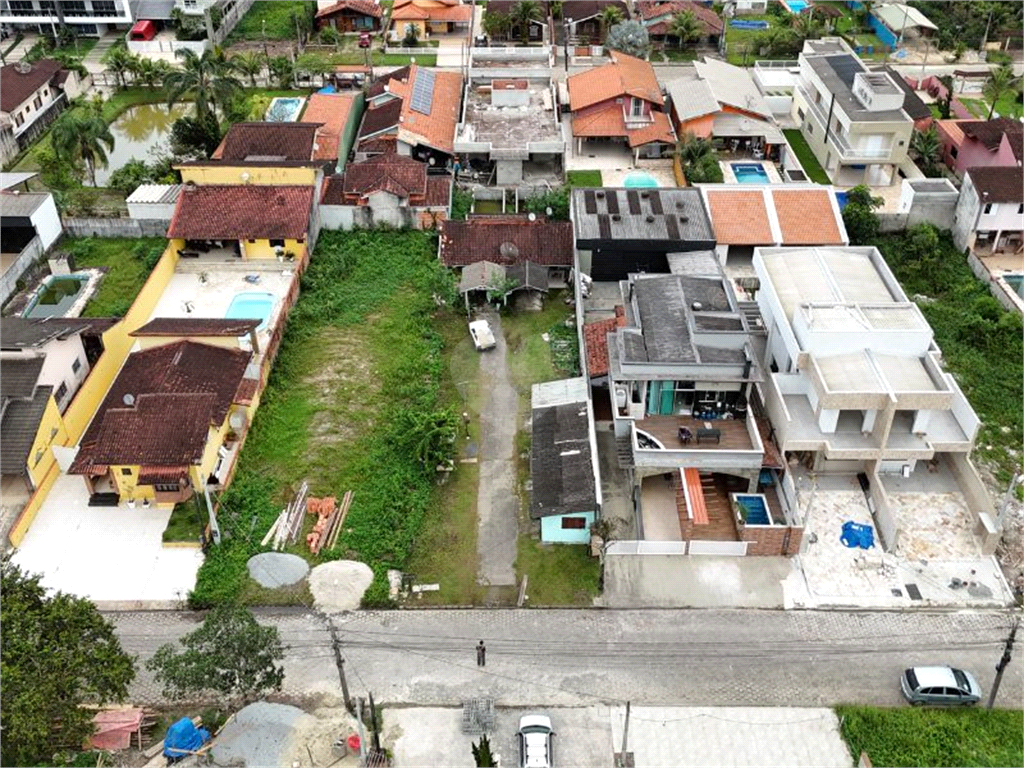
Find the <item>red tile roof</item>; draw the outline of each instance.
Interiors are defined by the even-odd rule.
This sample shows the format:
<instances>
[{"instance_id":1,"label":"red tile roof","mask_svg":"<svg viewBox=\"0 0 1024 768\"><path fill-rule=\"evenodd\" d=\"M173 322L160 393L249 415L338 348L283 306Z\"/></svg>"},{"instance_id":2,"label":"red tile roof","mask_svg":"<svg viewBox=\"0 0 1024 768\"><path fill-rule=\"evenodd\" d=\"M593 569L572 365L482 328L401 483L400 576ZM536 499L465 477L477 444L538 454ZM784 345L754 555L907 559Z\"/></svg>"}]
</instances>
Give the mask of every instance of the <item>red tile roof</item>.
<instances>
[{"instance_id":1,"label":"red tile roof","mask_svg":"<svg viewBox=\"0 0 1024 768\"><path fill-rule=\"evenodd\" d=\"M843 239L829 192L824 189L787 190L773 189L772 194L784 245L843 245Z\"/></svg>"},{"instance_id":2,"label":"red tile roof","mask_svg":"<svg viewBox=\"0 0 1024 768\"><path fill-rule=\"evenodd\" d=\"M425 200L425 205L429 207L449 207L451 202L452 182L448 176L428 176L427 185L427 192Z\"/></svg>"},{"instance_id":3,"label":"red tile roof","mask_svg":"<svg viewBox=\"0 0 1024 768\"><path fill-rule=\"evenodd\" d=\"M674 16L679 13L690 12L703 27L705 35L719 35L724 31L724 26L720 17L711 9L698 3L687 0L672 0L668 2L638 2L638 8L642 17L646 21ZM664 23L669 26L669 20ZM654 27L648 27L650 32Z\"/></svg>"},{"instance_id":4,"label":"red tile roof","mask_svg":"<svg viewBox=\"0 0 1024 768\"><path fill-rule=\"evenodd\" d=\"M315 17L318 19L330 16L343 10L351 10L356 13L377 18L382 18L383 12L382 8L375 3L368 0L341 0L331 5L318 10Z\"/></svg>"},{"instance_id":5,"label":"red tile roof","mask_svg":"<svg viewBox=\"0 0 1024 768\"><path fill-rule=\"evenodd\" d=\"M251 123L234 123L211 158L239 162L247 160L251 162L255 159L275 159L281 161L311 161L317 126L307 122L299 123L249 122Z\"/></svg>"},{"instance_id":6,"label":"red tile roof","mask_svg":"<svg viewBox=\"0 0 1024 768\"><path fill-rule=\"evenodd\" d=\"M583 330L588 375L592 377L603 376L609 372L609 361L607 335L618 328L626 326L623 307L615 306L616 317L590 323L584 325Z\"/></svg>"},{"instance_id":7,"label":"red tile roof","mask_svg":"<svg viewBox=\"0 0 1024 768\"><path fill-rule=\"evenodd\" d=\"M320 124L313 147L313 158L319 160L338 160L340 140L348 123L355 100L354 96L346 94L330 94L314 93L309 97L307 105L302 117L302 123Z\"/></svg>"},{"instance_id":8,"label":"red tile roof","mask_svg":"<svg viewBox=\"0 0 1024 768\"><path fill-rule=\"evenodd\" d=\"M343 177L343 190L345 195L364 197L381 190L387 191L401 198L422 197L426 195L427 177L427 168L426 164L405 156L394 154L385 154L357 163L352 163L347 166Z\"/></svg>"},{"instance_id":9,"label":"red tile roof","mask_svg":"<svg viewBox=\"0 0 1024 768\"><path fill-rule=\"evenodd\" d=\"M210 427L224 422L252 357L251 352L188 341L181 341L136 352L130 355L111 386L82 439L80 451L70 469L71 473L84 474L97 465L164 467L197 464L203 453Z\"/></svg>"},{"instance_id":10,"label":"red tile roof","mask_svg":"<svg viewBox=\"0 0 1024 768\"><path fill-rule=\"evenodd\" d=\"M652 66L649 62L613 50L611 54L611 63L570 76L567 80L570 99L570 107L573 112L624 95L634 96L659 105L663 104L661 89Z\"/></svg>"},{"instance_id":11,"label":"red tile roof","mask_svg":"<svg viewBox=\"0 0 1024 768\"><path fill-rule=\"evenodd\" d=\"M414 85L423 68L411 64L409 77L405 80L392 80L388 89L403 100L398 132L399 139L412 146L420 144L448 153L453 151L455 133L461 105L463 80L460 73L433 70L433 87L429 115L413 109L411 97Z\"/></svg>"},{"instance_id":12,"label":"red tile roof","mask_svg":"<svg viewBox=\"0 0 1024 768\"><path fill-rule=\"evenodd\" d=\"M168 238L201 239L301 239L306 237L314 193L313 186L218 185L198 186L185 185L179 197L167 234Z\"/></svg>"},{"instance_id":13,"label":"red tile roof","mask_svg":"<svg viewBox=\"0 0 1024 768\"><path fill-rule=\"evenodd\" d=\"M1021 135L1024 131L1024 127L1019 121L1004 117L1000 117L992 120L964 121L960 123L960 128L965 136L983 143L986 148L991 151L997 150L1002 141L1003 135Z\"/></svg>"},{"instance_id":14,"label":"red tile roof","mask_svg":"<svg viewBox=\"0 0 1024 768\"><path fill-rule=\"evenodd\" d=\"M393 8L391 17L392 21L411 20L427 20L435 22L467 23L471 21L473 14L473 4L434 5L430 6L418 4L413 0L397 3Z\"/></svg>"},{"instance_id":15,"label":"red tile roof","mask_svg":"<svg viewBox=\"0 0 1024 768\"><path fill-rule=\"evenodd\" d=\"M766 245L775 244L764 195L762 191L746 190L729 191L723 190L707 190L706 195L717 242L729 245Z\"/></svg>"},{"instance_id":16,"label":"red tile roof","mask_svg":"<svg viewBox=\"0 0 1024 768\"><path fill-rule=\"evenodd\" d=\"M573 262L573 233L571 221L551 221L541 218L531 222L524 216L480 216L461 221L442 221L439 226L441 259L446 266L463 266L481 261L489 261L507 266L528 260L542 266L571 266Z\"/></svg>"},{"instance_id":17,"label":"red tile roof","mask_svg":"<svg viewBox=\"0 0 1024 768\"><path fill-rule=\"evenodd\" d=\"M169 336L192 337L200 336L213 337L235 337L244 335L257 327L260 321L255 319L228 319L191 317L181 318L161 317L152 320L130 334L137 337L156 336Z\"/></svg>"},{"instance_id":18,"label":"red tile roof","mask_svg":"<svg viewBox=\"0 0 1024 768\"><path fill-rule=\"evenodd\" d=\"M18 69L23 65L19 62L0 67L0 111L7 112L13 112L17 107L30 98L36 91L49 82L62 68L60 63L52 59L40 59L30 65L29 71L23 73Z\"/></svg>"},{"instance_id":19,"label":"red tile roof","mask_svg":"<svg viewBox=\"0 0 1024 768\"><path fill-rule=\"evenodd\" d=\"M573 137L589 138L604 137L627 137L631 148L658 141L672 144L676 139L668 116L660 112L652 112L653 122L640 128L626 129L622 105L609 101L605 107L596 107L583 114L574 115L572 121Z\"/></svg>"}]
</instances>

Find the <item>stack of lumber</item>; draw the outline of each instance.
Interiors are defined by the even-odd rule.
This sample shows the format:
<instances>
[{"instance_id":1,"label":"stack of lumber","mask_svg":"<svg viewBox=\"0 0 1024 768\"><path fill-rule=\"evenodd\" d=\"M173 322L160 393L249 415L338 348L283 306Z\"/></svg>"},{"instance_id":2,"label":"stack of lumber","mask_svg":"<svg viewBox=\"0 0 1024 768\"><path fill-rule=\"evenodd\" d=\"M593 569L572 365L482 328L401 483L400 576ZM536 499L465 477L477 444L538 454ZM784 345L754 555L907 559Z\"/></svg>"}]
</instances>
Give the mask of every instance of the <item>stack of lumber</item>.
<instances>
[{"instance_id":1,"label":"stack of lumber","mask_svg":"<svg viewBox=\"0 0 1024 768\"><path fill-rule=\"evenodd\" d=\"M308 483L304 481L294 499L280 514L263 539L260 545L265 546L273 539L272 548L280 552L287 544L296 544L301 532L306 509L306 497L308 493Z\"/></svg>"}]
</instances>

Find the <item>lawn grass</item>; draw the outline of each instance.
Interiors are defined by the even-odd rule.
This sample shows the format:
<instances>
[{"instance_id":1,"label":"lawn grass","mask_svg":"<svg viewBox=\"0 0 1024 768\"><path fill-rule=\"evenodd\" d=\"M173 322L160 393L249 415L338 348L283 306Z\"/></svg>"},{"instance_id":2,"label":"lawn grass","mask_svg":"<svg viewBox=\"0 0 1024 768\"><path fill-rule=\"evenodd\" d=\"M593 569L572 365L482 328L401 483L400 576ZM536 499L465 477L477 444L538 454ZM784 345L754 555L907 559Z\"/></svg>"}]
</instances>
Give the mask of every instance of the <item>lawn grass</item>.
<instances>
[{"instance_id":1,"label":"lawn grass","mask_svg":"<svg viewBox=\"0 0 1024 768\"><path fill-rule=\"evenodd\" d=\"M903 708L893 709L856 706L840 706L835 709L841 720L841 733L855 761L865 751L873 764L896 767L905 766L1007 766L1024 764L1021 734L1024 723L1023 712L1015 710Z\"/></svg>"},{"instance_id":2,"label":"lawn grass","mask_svg":"<svg viewBox=\"0 0 1024 768\"><path fill-rule=\"evenodd\" d=\"M961 96L957 98L971 114L974 118L985 119L988 117L989 109L989 105L984 99L979 99L965 98Z\"/></svg>"},{"instance_id":3,"label":"lawn grass","mask_svg":"<svg viewBox=\"0 0 1024 768\"><path fill-rule=\"evenodd\" d=\"M564 606L568 605L589 606L598 593L600 567L598 558L590 557L588 545L544 544L527 536L520 536L517 546L516 570L520 578L524 575L528 576L527 594L529 598L526 604L532 606Z\"/></svg>"},{"instance_id":4,"label":"lawn grass","mask_svg":"<svg viewBox=\"0 0 1024 768\"><path fill-rule=\"evenodd\" d=\"M1024 114L1024 104L1017 100L1016 94L1006 94L997 101L995 105L995 110L998 115L1004 117L1011 117L1015 119L1020 119Z\"/></svg>"},{"instance_id":5,"label":"lawn grass","mask_svg":"<svg viewBox=\"0 0 1024 768\"><path fill-rule=\"evenodd\" d=\"M830 179L816 158L799 129L787 129L783 132L790 146L797 156L809 180L821 184L831 184Z\"/></svg>"},{"instance_id":6,"label":"lawn grass","mask_svg":"<svg viewBox=\"0 0 1024 768\"><path fill-rule=\"evenodd\" d=\"M296 35L295 25L290 16L293 10L304 8L308 9L315 8L316 3L305 0L257 0L239 22L224 43L225 48L237 40L258 41L263 39L264 26L262 21L266 21L265 30L267 40L294 40Z\"/></svg>"},{"instance_id":7,"label":"lawn grass","mask_svg":"<svg viewBox=\"0 0 1024 768\"><path fill-rule=\"evenodd\" d=\"M757 30L739 29L729 25L727 19L725 28L726 48L726 56L728 63L740 66L752 66L756 59L761 58L753 43L755 38L765 30ZM775 17L770 15L746 14L737 18L744 21L767 21L771 26L783 23ZM744 52L745 45L748 49Z\"/></svg>"},{"instance_id":8,"label":"lawn grass","mask_svg":"<svg viewBox=\"0 0 1024 768\"><path fill-rule=\"evenodd\" d=\"M61 241L59 250L70 252L74 257L76 268L83 269L105 267L106 271L96 295L86 305L83 315L89 317L123 316L130 307L165 248L167 241L162 238L91 238L69 237Z\"/></svg>"},{"instance_id":9,"label":"lawn grass","mask_svg":"<svg viewBox=\"0 0 1024 768\"><path fill-rule=\"evenodd\" d=\"M574 171L567 171L566 175L568 187L601 187L603 183L600 170L578 170Z\"/></svg>"},{"instance_id":10,"label":"lawn grass","mask_svg":"<svg viewBox=\"0 0 1024 768\"><path fill-rule=\"evenodd\" d=\"M206 523L206 517L205 510L201 509L194 495L188 500L175 505L167 525L163 533L163 542L199 542Z\"/></svg>"}]
</instances>

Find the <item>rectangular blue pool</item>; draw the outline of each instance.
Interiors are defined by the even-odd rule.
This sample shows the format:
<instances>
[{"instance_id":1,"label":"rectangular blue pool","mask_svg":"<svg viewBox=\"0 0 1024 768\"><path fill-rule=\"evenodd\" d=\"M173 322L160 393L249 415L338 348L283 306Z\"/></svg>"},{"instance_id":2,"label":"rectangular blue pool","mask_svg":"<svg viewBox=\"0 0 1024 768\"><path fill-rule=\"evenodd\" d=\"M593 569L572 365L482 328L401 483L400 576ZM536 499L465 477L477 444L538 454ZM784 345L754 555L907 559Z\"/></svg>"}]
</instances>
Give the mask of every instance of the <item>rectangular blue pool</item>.
<instances>
[{"instance_id":1,"label":"rectangular blue pool","mask_svg":"<svg viewBox=\"0 0 1024 768\"><path fill-rule=\"evenodd\" d=\"M783 3L792 14L798 14L807 8L810 3L805 0L782 0Z\"/></svg>"},{"instance_id":2,"label":"rectangular blue pool","mask_svg":"<svg viewBox=\"0 0 1024 768\"><path fill-rule=\"evenodd\" d=\"M733 494L732 497L746 525L772 525L773 521L764 494Z\"/></svg>"},{"instance_id":3,"label":"rectangular blue pool","mask_svg":"<svg viewBox=\"0 0 1024 768\"><path fill-rule=\"evenodd\" d=\"M256 331L262 331L267 327L275 302L274 294L261 292L244 292L234 295L225 313L225 319L257 319L261 321Z\"/></svg>"},{"instance_id":4,"label":"rectangular blue pool","mask_svg":"<svg viewBox=\"0 0 1024 768\"><path fill-rule=\"evenodd\" d=\"M737 183L750 184L766 184L770 183L769 176L761 163L730 163Z\"/></svg>"}]
</instances>

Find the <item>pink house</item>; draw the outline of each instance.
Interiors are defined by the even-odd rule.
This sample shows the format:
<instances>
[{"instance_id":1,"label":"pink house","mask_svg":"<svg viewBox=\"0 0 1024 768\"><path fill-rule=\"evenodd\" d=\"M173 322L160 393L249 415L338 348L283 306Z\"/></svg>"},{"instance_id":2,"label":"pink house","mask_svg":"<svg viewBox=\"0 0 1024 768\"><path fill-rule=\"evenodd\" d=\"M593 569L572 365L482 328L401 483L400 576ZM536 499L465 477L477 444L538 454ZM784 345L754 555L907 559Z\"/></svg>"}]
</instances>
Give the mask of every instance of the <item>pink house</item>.
<instances>
[{"instance_id":1,"label":"pink house","mask_svg":"<svg viewBox=\"0 0 1024 768\"><path fill-rule=\"evenodd\" d=\"M960 177L967 168L994 167L1020 167L1024 156L1024 127L1019 121L1003 117L990 120L941 120L936 122L938 133L943 145L942 157L945 164Z\"/></svg>"}]
</instances>

